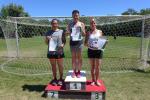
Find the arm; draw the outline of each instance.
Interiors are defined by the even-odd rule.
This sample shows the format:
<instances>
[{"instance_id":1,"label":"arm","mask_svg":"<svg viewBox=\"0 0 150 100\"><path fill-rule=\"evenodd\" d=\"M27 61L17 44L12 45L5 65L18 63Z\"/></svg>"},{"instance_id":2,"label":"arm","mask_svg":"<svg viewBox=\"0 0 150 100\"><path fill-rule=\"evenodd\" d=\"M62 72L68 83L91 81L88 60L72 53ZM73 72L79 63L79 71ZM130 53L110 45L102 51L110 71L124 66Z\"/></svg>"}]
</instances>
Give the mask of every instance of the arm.
<instances>
[{"instance_id":1,"label":"arm","mask_svg":"<svg viewBox=\"0 0 150 100\"><path fill-rule=\"evenodd\" d=\"M49 31L45 33L45 42L48 46L50 38L49 33Z\"/></svg>"},{"instance_id":2,"label":"arm","mask_svg":"<svg viewBox=\"0 0 150 100\"><path fill-rule=\"evenodd\" d=\"M108 43L108 40L106 40L106 42L101 50L104 51L104 49ZM100 37L104 36L103 35L103 32L100 30L99 29Z\"/></svg>"},{"instance_id":3,"label":"arm","mask_svg":"<svg viewBox=\"0 0 150 100\"><path fill-rule=\"evenodd\" d=\"M47 37L45 37L45 42L48 46L48 41L49 41Z\"/></svg>"},{"instance_id":4,"label":"arm","mask_svg":"<svg viewBox=\"0 0 150 100\"><path fill-rule=\"evenodd\" d=\"M63 32L62 37L62 46L63 48L66 43L66 34L65 33L67 32Z\"/></svg>"},{"instance_id":5,"label":"arm","mask_svg":"<svg viewBox=\"0 0 150 100\"><path fill-rule=\"evenodd\" d=\"M66 28L65 36L66 35L67 37L70 33L70 29L69 31L70 27L69 29L69 23Z\"/></svg>"},{"instance_id":6,"label":"arm","mask_svg":"<svg viewBox=\"0 0 150 100\"><path fill-rule=\"evenodd\" d=\"M84 45L88 47L88 44L89 34L88 32L85 36L85 38Z\"/></svg>"},{"instance_id":7,"label":"arm","mask_svg":"<svg viewBox=\"0 0 150 100\"><path fill-rule=\"evenodd\" d=\"M103 35L103 34L102 30L98 30L100 35L101 38Z\"/></svg>"},{"instance_id":8,"label":"arm","mask_svg":"<svg viewBox=\"0 0 150 100\"><path fill-rule=\"evenodd\" d=\"M83 23L81 23L81 28L83 33L81 34L84 36L86 36L85 28L85 24Z\"/></svg>"},{"instance_id":9,"label":"arm","mask_svg":"<svg viewBox=\"0 0 150 100\"><path fill-rule=\"evenodd\" d=\"M52 38L50 36L46 36L45 38L45 42L48 46L49 40Z\"/></svg>"},{"instance_id":10,"label":"arm","mask_svg":"<svg viewBox=\"0 0 150 100\"><path fill-rule=\"evenodd\" d=\"M103 34L102 30L99 30L100 34L100 36L103 36ZM108 42L108 38L106 42L107 44Z\"/></svg>"}]
</instances>

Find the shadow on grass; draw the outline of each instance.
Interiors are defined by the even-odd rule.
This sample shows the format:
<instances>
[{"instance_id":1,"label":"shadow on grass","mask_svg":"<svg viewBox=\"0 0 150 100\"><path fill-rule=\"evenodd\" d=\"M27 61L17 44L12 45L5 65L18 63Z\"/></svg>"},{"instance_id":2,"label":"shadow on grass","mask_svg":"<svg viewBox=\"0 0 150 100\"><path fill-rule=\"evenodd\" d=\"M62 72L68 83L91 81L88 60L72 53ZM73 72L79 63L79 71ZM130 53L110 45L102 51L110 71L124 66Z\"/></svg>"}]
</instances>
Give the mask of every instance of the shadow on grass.
<instances>
[{"instance_id":1,"label":"shadow on grass","mask_svg":"<svg viewBox=\"0 0 150 100\"><path fill-rule=\"evenodd\" d=\"M148 70L144 70L139 69L135 70L135 72L144 73L150 74L150 69Z\"/></svg>"},{"instance_id":2,"label":"shadow on grass","mask_svg":"<svg viewBox=\"0 0 150 100\"><path fill-rule=\"evenodd\" d=\"M148 63L149 64L150 64L150 60L146 62Z\"/></svg>"},{"instance_id":3,"label":"shadow on grass","mask_svg":"<svg viewBox=\"0 0 150 100\"><path fill-rule=\"evenodd\" d=\"M28 90L30 92L43 92L46 86L47 85L24 85L22 86L23 90L24 91Z\"/></svg>"},{"instance_id":4,"label":"shadow on grass","mask_svg":"<svg viewBox=\"0 0 150 100\"><path fill-rule=\"evenodd\" d=\"M28 85L26 84L22 86L23 91L29 90L27 91L32 92L42 92L44 93L40 96L42 97L46 97L45 90L44 92L46 85Z\"/></svg>"}]
</instances>

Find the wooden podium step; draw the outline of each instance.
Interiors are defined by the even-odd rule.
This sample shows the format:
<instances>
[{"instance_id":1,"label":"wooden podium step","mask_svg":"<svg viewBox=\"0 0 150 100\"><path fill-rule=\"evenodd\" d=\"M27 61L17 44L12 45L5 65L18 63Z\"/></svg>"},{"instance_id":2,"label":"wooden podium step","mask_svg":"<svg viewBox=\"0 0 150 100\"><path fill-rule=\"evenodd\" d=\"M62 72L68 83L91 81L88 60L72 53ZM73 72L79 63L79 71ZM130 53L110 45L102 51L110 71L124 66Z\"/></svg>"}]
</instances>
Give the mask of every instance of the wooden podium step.
<instances>
[{"instance_id":1,"label":"wooden podium step","mask_svg":"<svg viewBox=\"0 0 150 100\"><path fill-rule=\"evenodd\" d=\"M85 90L66 90L66 85L62 86L54 86L50 84L49 83L45 89L45 94L46 92L47 97L51 98L60 99L58 98L65 99L76 99L80 100L78 99L94 100L105 100L106 87L105 86L102 80L99 80L99 81L101 84L101 86L91 86L91 80L87 80L85 86Z\"/></svg>"}]
</instances>

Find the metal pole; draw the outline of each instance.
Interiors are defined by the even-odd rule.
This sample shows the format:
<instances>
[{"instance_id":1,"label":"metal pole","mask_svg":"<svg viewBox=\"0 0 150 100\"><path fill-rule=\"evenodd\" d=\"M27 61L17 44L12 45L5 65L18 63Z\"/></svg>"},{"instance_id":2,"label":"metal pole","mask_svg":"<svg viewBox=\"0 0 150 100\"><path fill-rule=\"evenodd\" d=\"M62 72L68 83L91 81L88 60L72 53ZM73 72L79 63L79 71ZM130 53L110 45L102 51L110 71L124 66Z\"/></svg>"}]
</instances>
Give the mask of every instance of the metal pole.
<instances>
[{"instance_id":1,"label":"metal pole","mask_svg":"<svg viewBox=\"0 0 150 100\"><path fill-rule=\"evenodd\" d=\"M142 61L143 59L143 49L144 37L144 29L145 25L144 27L145 23L145 17L144 15L142 21L142 25L141 38L141 42L140 53L140 57Z\"/></svg>"},{"instance_id":2,"label":"metal pole","mask_svg":"<svg viewBox=\"0 0 150 100\"><path fill-rule=\"evenodd\" d=\"M19 38L18 34L17 23L16 18L15 20L15 32L16 40L17 52L17 57L19 57Z\"/></svg>"}]
</instances>

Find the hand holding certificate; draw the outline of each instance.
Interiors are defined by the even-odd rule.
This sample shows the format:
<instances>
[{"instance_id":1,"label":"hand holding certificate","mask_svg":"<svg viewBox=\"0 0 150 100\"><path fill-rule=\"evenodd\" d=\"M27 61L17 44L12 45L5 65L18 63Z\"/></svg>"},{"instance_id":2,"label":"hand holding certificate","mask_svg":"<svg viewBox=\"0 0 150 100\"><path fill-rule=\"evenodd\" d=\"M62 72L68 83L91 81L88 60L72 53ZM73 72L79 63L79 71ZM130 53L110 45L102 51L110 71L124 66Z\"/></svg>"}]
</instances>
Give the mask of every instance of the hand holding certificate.
<instances>
[{"instance_id":1,"label":"hand holding certificate","mask_svg":"<svg viewBox=\"0 0 150 100\"><path fill-rule=\"evenodd\" d=\"M100 49L100 50L105 48L106 44L107 44L107 40L103 38L99 38L101 39L98 39L98 49Z\"/></svg>"},{"instance_id":2,"label":"hand holding certificate","mask_svg":"<svg viewBox=\"0 0 150 100\"><path fill-rule=\"evenodd\" d=\"M57 37L51 37L53 38L49 39L49 51L56 51L57 45Z\"/></svg>"},{"instance_id":3,"label":"hand holding certificate","mask_svg":"<svg viewBox=\"0 0 150 100\"><path fill-rule=\"evenodd\" d=\"M90 48L98 50L103 50L105 47L107 43L107 39L103 38L98 38L100 39L97 39L90 41L89 46Z\"/></svg>"},{"instance_id":4,"label":"hand holding certificate","mask_svg":"<svg viewBox=\"0 0 150 100\"><path fill-rule=\"evenodd\" d=\"M81 32L80 27L75 27L77 28L72 28L72 34L71 32L72 41L80 41L81 39L81 34L80 30Z\"/></svg>"}]
</instances>

